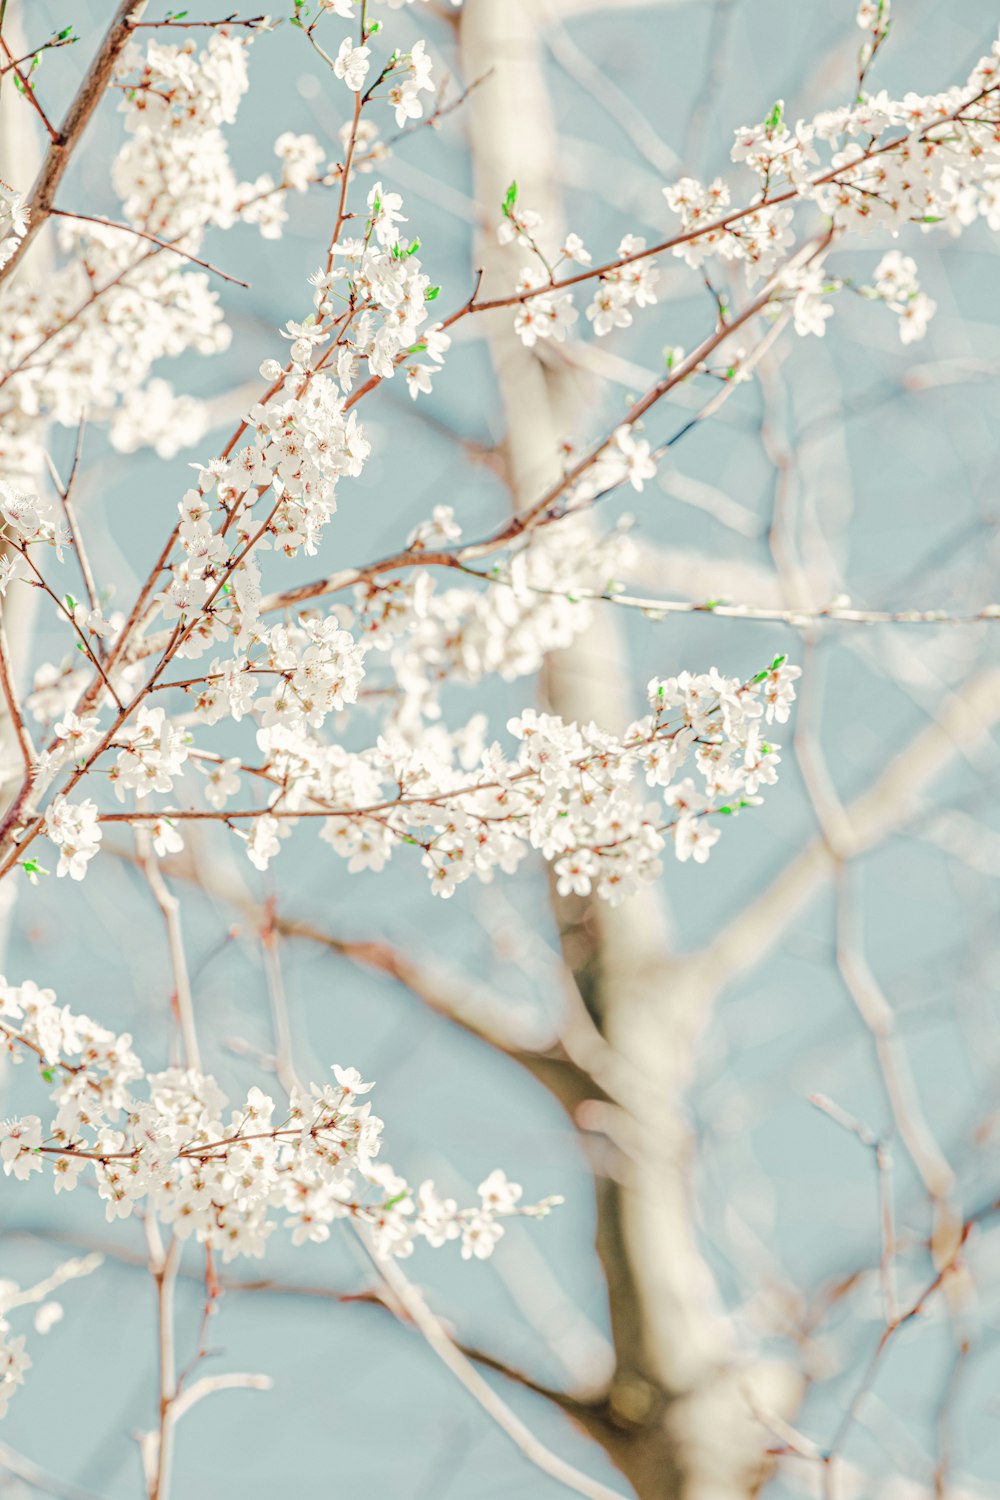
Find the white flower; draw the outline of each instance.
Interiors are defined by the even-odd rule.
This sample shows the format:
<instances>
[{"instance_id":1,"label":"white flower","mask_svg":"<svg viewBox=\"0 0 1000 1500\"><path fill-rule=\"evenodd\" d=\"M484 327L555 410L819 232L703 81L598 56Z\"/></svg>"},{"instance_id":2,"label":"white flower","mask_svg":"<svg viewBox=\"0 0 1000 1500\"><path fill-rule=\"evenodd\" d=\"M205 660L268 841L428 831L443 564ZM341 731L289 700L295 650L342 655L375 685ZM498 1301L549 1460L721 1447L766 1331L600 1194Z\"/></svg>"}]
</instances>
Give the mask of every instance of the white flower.
<instances>
[{"instance_id":1,"label":"white flower","mask_svg":"<svg viewBox=\"0 0 1000 1500\"><path fill-rule=\"evenodd\" d=\"M690 817L681 817L674 830L675 850L678 860L684 862L693 856L696 863L706 863L711 848L720 836L719 826L708 823L705 819L697 819Z\"/></svg>"},{"instance_id":2,"label":"white flower","mask_svg":"<svg viewBox=\"0 0 1000 1500\"><path fill-rule=\"evenodd\" d=\"M498 1168L493 1170L477 1189L483 1204L484 1211L499 1213L512 1211L523 1194L523 1190L520 1185L508 1181L504 1172Z\"/></svg>"},{"instance_id":3,"label":"white flower","mask_svg":"<svg viewBox=\"0 0 1000 1500\"><path fill-rule=\"evenodd\" d=\"M376 238L381 245L388 246L396 244L400 238L395 224L407 222L401 212L402 196L393 192L385 192L381 182L377 182L369 193L367 201Z\"/></svg>"},{"instance_id":4,"label":"white flower","mask_svg":"<svg viewBox=\"0 0 1000 1500\"><path fill-rule=\"evenodd\" d=\"M6 1415L8 1405L16 1387L24 1383L24 1371L31 1367L32 1362L25 1352L25 1336L10 1337L8 1324L0 1318L0 1418Z\"/></svg>"},{"instance_id":5,"label":"white flower","mask_svg":"<svg viewBox=\"0 0 1000 1500\"><path fill-rule=\"evenodd\" d=\"M325 155L324 147L310 134L297 135L291 132L285 132L276 139L274 150L284 165L284 181L292 188L298 191L305 191L311 181L317 174Z\"/></svg>"},{"instance_id":6,"label":"white flower","mask_svg":"<svg viewBox=\"0 0 1000 1500\"><path fill-rule=\"evenodd\" d=\"M598 281L591 304L586 308L586 316L592 322L595 334L602 336L616 327L626 327L632 324L632 315L627 305L629 297L627 289L617 282L603 278Z\"/></svg>"},{"instance_id":7,"label":"white flower","mask_svg":"<svg viewBox=\"0 0 1000 1500\"><path fill-rule=\"evenodd\" d=\"M38 1151L43 1141L40 1118L34 1115L3 1122L0 1126L0 1157L5 1175L13 1175L20 1180L26 1180L30 1173L42 1169L42 1159Z\"/></svg>"},{"instance_id":8,"label":"white flower","mask_svg":"<svg viewBox=\"0 0 1000 1500\"><path fill-rule=\"evenodd\" d=\"M358 1070L352 1067L345 1069L334 1063L332 1070L339 1086L349 1095L361 1095L370 1091L375 1085L371 1082L364 1082Z\"/></svg>"},{"instance_id":9,"label":"white flower","mask_svg":"<svg viewBox=\"0 0 1000 1500\"><path fill-rule=\"evenodd\" d=\"M443 364L445 352L451 347L451 337L444 329L441 322L433 325L423 333L422 341L427 357L439 364Z\"/></svg>"},{"instance_id":10,"label":"white flower","mask_svg":"<svg viewBox=\"0 0 1000 1500\"><path fill-rule=\"evenodd\" d=\"M805 267L784 278L784 283L794 290L793 311L795 330L801 336L812 335L824 337L826 321L833 314L833 308L822 300L826 281L819 268Z\"/></svg>"},{"instance_id":11,"label":"white flower","mask_svg":"<svg viewBox=\"0 0 1000 1500\"><path fill-rule=\"evenodd\" d=\"M615 432L615 441L620 452L624 456L628 481L635 490L639 491L643 489L645 480L655 477L656 467L651 455L650 444L645 440L637 439L632 428L624 424Z\"/></svg>"},{"instance_id":12,"label":"white flower","mask_svg":"<svg viewBox=\"0 0 1000 1500\"><path fill-rule=\"evenodd\" d=\"M264 814L254 823L252 831L247 840L247 854L252 864L260 871L266 870L270 861L280 850L280 841L278 834L278 820L270 815Z\"/></svg>"},{"instance_id":13,"label":"white flower","mask_svg":"<svg viewBox=\"0 0 1000 1500\"><path fill-rule=\"evenodd\" d=\"M435 92L435 86L432 80L432 62L426 53L426 44L423 40L419 40L414 43L408 59L408 63L415 86L429 92Z\"/></svg>"},{"instance_id":14,"label":"white flower","mask_svg":"<svg viewBox=\"0 0 1000 1500\"><path fill-rule=\"evenodd\" d=\"M351 91L358 92L363 88L369 68L370 49L365 46L355 47L350 38L344 38L340 45L333 69L336 76L344 80Z\"/></svg>"},{"instance_id":15,"label":"white flower","mask_svg":"<svg viewBox=\"0 0 1000 1500\"><path fill-rule=\"evenodd\" d=\"M0 480L0 514L18 541L30 541L35 539L42 533L42 521L37 497L25 493L6 481Z\"/></svg>"},{"instance_id":16,"label":"white flower","mask_svg":"<svg viewBox=\"0 0 1000 1500\"><path fill-rule=\"evenodd\" d=\"M936 304L920 290L915 260L892 250L882 258L875 270L875 292L898 317L901 343L908 344L924 337L928 323L936 310Z\"/></svg>"},{"instance_id":17,"label":"white flower","mask_svg":"<svg viewBox=\"0 0 1000 1500\"><path fill-rule=\"evenodd\" d=\"M395 121L397 128L403 128L409 119L419 119L423 114L423 102L420 97L419 86L412 77L391 84L388 95L388 101L395 111Z\"/></svg>"},{"instance_id":18,"label":"white flower","mask_svg":"<svg viewBox=\"0 0 1000 1500\"><path fill-rule=\"evenodd\" d=\"M884 32L887 28L890 17L890 8L891 0L860 0L856 16L857 25L864 30Z\"/></svg>"},{"instance_id":19,"label":"white flower","mask_svg":"<svg viewBox=\"0 0 1000 1500\"><path fill-rule=\"evenodd\" d=\"M900 322L899 327L900 339L903 344L908 344L923 338L926 332L928 323L936 311L936 303L923 292L918 292L914 297L910 298L900 312Z\"/></svg>"},{"instance_id":20,"label":"white flower","mask_svg":"<svg viewBox=\"0 0 1000 1500\"><path fill-rule=\"evenodd\" d=\"M55 722L54 729L55 736L64 742L73 760L77 762L86 758L96 745L100 737L99 730L99 719L93 715L80 719L75 712L67 711L62 720Z\"/></svg>"},{"instance_id":21,"label":"white flower","mask_svg":"<svg viewBox=\"0 0 1000 1500\"><path fill-rule=\"evenodd\" d=\"M488 1259L499 1240L504 1234L504 1227L486 1214L467 1219L462 1226L462 1237L461 1254L463 1259L477 1258Z\"/></svg>"},{"instance_id":22,"label":"white flower","mask_svg":"<svg viewBox=\"0 0 1000 1500\"><path fill-rule=\"evenodd\" d=\"M57 794L46 811L43 824L45 834L61 851L56 873L59 878L69 875L75 882L84 879L89 862L98 851L102 836L96 804L88 798L77 804L70 803L63 794Z\"/></svg>"},{"instance_id":23,"label":"white flower","mask_svg":"<svg viewBox=\"0 0 1000 1500\"><path fill-rule=\"evenodd\" d=\"M181 852L184 846L183 838L175 823L167 817L156 819L152 827L151 831L155 852L161 858L171 854Z\"/></svg>"},{"instance_id":24,"label":"white flower","mask_svg":"<svg viewBox=\"0 0 1000 1500\"><path fill-rule=\"evenodd\" d=\"M241 784L238 772L241 764L239 757L233 757L222 761L213 763L198 762L199 768L206 777L205 798L213 808L221 809L232 795L238 791Z\"/></svg>"},{"instance_id":25,"label":"white flower","mask_svg":"<svg viewBox=\"0 0 1000 1500\"><path fill-rule=\"evenodd\" d=\"M580 236L575 233L569 233L566 237L561 248L561 252L564 257L582 265L587 266L592 263L592 255L586 249Z\"/></svg>"},{"instance_id":26,"label":"white flower","mask_svg":"<svg viewBox=\"0 0 1000 1500\"><path fill-rule=\"evenodd\" d=\"M15 252L28 227L28 211L22 195L9 188L5 183L0 182L0 267L6 264Z\"/></svg>"},{"instance_id":27,"label":"white flower","mask_svg":"<svg viewBox=\"0 0 1000 1500\"><path fill-rule=\"evenodd\" d=\"M416 400L420 394L430 394L432 390L432 378L434 371L431 367L418 364L406 366L407 389L412 399Z\"/></svg>"}]
</instances>

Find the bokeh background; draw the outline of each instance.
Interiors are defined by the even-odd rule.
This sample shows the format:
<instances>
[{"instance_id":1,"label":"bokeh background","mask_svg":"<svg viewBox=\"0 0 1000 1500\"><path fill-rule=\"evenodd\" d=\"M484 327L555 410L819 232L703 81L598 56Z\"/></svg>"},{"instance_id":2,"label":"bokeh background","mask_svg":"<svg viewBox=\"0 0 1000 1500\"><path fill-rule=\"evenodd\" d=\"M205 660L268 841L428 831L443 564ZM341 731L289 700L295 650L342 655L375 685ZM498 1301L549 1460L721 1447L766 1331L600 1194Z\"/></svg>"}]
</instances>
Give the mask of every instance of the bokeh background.
<instances>
[{"instance_id":1,"label":"bokeh background","mask_svg":"<svg viewBox=\"0 0 1000 1500\"><path fill-rule=\"evenodd\" d=\"M654 622L623 615L637 713L647 677L686 668L749 675L781 650L806 667L796 732L765 806L729 827L706 867L668 865L658 888L676 954L717 951L759 899L771 896L762 940L736 952L702 1029L687 1110L693 1131L692 1208L702 1251L741 1340L814 1376L792 1421L822 1448L833 1435L880 1333L878 1182L870 1151L808 1102L822 1092L881 1134L892 1124L871 1042L837 968L834 882L820 877L787 912L774 886L820 834L823 809L861 796L997 657L998 625L789 627L689 615ZM655 485L607 500L601 522L635 514L641 588L666 597L784 603L773 543L792 556L817 605L843 593L860 607L974 612L998 598L998 266L996 240L980 222L958 241L913 230L906 243L938 308L925 342L904 349L889 312L843 293L823 341L785 334L761 375L674 448ZM299 1073L321 1079L335 1060L375 1078L392 1163L462 1198L498 1162L535 1198L560 1192L567 1203L542 1225L516 1223L487 1265L420 1249L407 1268L460 1337L546 1384L566 1387L607 1370L607 1293L594 1250L594 1176L605 1156L519 1066L429 1011L410 992L317 944L286 940L280 955ZM274 1235L266 1264L231 1267L241 1278L271 1277L273 1289L227 1293L208 1333L216 1368L268 1371L274 1392L218 1394L187 1415L179 1431L175 1493L184 1500L241 1500L358 1491L397 1500L554 1500L562 1487L531 1468L413 1334L381 1309L338 1299L369 1285L370 1270L348 1238L295 1251ZM559 140L556 169L567 222L603 260L626 231L661 237L674 223L659 190L672 175L728 173L737 193L750 182L727 162L733 131L782 99L792 120L850 98L859 38L851 4L791 5L785 0L583 4L547 19L546 79ZM955 1173L965 1215L997 1200L999 745L975 713L884 838L847 865L842 891L872 973L891 1003L929 1128ZM35 1364L0 1433L0 1493L30 1494L16 1452L60 1478L62 1494L120 1500L142 1493L134 1432L151 1424L156 1404L154 1300L137 1223L107 1227L93 1193L54 1200L41 1182L0 1184L3 1275L27 1283L79 1246L107 1250L101 1270L64 1291L65 1320L29 1345ZM543 868L439 902L403 856L381 875L354 876L304 829L264 878L219 838L199 847L212 872L345 939L385 939L410 956L432 958L539 1034L557 1022L564 986ZM234 341L212 361L184 360L161 373L210 404L214 428L194 452L117 454L92 430L76 497L96 573L128 602L197 459L208 457L256 389L259 360L281 353L280 325L302 315L333 211L329 193L293 196L283 240L266 242L249 226L211 237L205 254L253 285L220 289ZM951 1454L945 1492L995 1493L1000 1482L996 1238L986 1214L968 1246L976 1292L949 1312L942 1298L895 1341L849 1440L844 1494L930 1494L944 1444ZM483 455L503 440L503 415L482 320L468 320L428 402L412 405L400 380L383 388L362 413L374 453L362 479L343 489L321 568L381 555L442 502L476 535L506 515L510 497ZM7 939L6 974L53 987L63 1001L133 1035L148 1063L170 1057L169 979L159 922L144 881L128 861L102 856L82 886L51 882L19 892ZM233 1097L258 1077L273 1042L262 951L255 929L226 901L179 887L206 1063ZM499 209L476 201L463 111L437 131L414 135L378 171L400 193L445 310L469 295L477 234ZM335 160L349 95L288 25L253 45L250 92L230 139L238 173L274 169L273 140L283 130L315 132ZM575 437L602 432L661 368L664 345L691 347L711 328L711 303L697 273L666 259L658 306L599 344L599 357L566 353L588 371ZM962 79L996 34L996 4L899 0L877 80L895 95ZM111 8L98 0L31 0L20 20L33 40L72 21L81 44L46 59L37 87L53 107L67 98ZM892 1143L902 1303L928 1282L928 1198L901 1143ZM606 1456L544 1398L490 1376L543 1440L585 1471L626 1490ZM106 104L61 191L68 207L117 217L107 169L121 123ZM424 35L444 68L459 70L452 27L421 4L382 15L396 46ZM533 698L532 682L458 689L445 700L458 719L481 709L497 724ZM194 1352L203 1294L195 1256L178 1293L179 1358ZM653 411L646 434L658 443L681 426L711 390L702 384ZM878 238L832 257L833 270L864 280L889 242ZM816 1468L792 1460L768 1481L772 1496L808 1492ZM66 637L41 610L31 651L36 661L62 657ZM3 1075L4 1112L29 1108L27 1079ZM54 431L51 451L66 466L75 435ZM826 1295L814 1342L800 1331ZM192 0L191 17L213 18L224 9Z\"/></svg>"}]
</instances>

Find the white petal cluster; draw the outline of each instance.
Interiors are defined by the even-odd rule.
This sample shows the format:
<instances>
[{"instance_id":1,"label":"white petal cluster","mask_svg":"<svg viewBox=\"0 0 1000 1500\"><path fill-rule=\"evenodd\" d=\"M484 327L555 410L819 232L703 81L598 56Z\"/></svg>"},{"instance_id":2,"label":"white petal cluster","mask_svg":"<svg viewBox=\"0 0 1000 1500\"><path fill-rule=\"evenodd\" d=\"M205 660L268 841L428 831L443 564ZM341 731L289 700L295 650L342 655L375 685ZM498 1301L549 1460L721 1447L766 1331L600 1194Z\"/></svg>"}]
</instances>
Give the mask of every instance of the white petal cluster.
<instances>
[{"instance_id":1,"label":"white petal cluster","mask_svg":"<svg viewBox=\"0 0 1000 1500\"><path fill-rule=\"evenodd\" d=\"M488 883L498 870L511 874L532 848L552 863L567 888L617 902L661 873L660 854L670 841L678 858L703 862L720 833L708 818L732 815L757 802L759 789L776 781L779 747L764 737L763 726L787 719L799 670L780 658L748 684L713 671L700 677L687 674L650 685L652 712L617 738L592 724L582 726L527 709L507 725L519 747L510 758L496 742L476 753L482 727L470 726L471 737L427 734L416 748L399 736L384 736L373 750L354 753L275 727L257 735L271 774L282 787L283 832L290 817L330 808L321 836L353 869L382 869L399 845L419 846L433 892L446 897L471 876ZM642 802L635 796L635 783L642 778L660 791L660 801ZM278 852L278 818L268 819L269 857ZM698 781L680 774L689 765Z\"/></svg>"},{"instance_id":2,"label":"white petal cluster","mask_svg":"<svg viewBox=\"0 0 1000 1500\"><path fill-rule=\"evenodd\" d=\"M118 755L114 766L109 775L119 801L124 802L128 791L140 802L155 792L162 794L170 792L188 756L188 748L184 732L169 720L163 708L143 705L138 711L134 724L120 732L130 742Z\"/></svg>"},{"instance_id":3,"label":"white petal cluster","mask_svg":"<svg viewBox=\"0 0 1000 1500\"><path fill-rule=\"evenodd\" d=\"M237 188L221 126L233 123L248 85L246 41L223 31L212 31L207 44L200 52L191 39L177 46L156 41L132 42L121 55L115 74L124 86L121 108L131 137L115 163L114 182L130 221L171 240L213 222L224 226L233 222Z\"/></svg>"},{"instance_id":4,"label":"white petal cluster","mask_svg":"<svg viewBox=\"0 0 1000 1500\"><path fill-rule=\"evenodd\" d=\"M874 292L899 318L900 341L905 345L918 340L924 336L929 321L936 309L936 304L920 289L916 261L896 251L891 251L882 258L875 270Z\"/></svg>"},{"instance_id":5,"label":"white petal cluster","mask_svg":"<svg viewBox=\"0 0 1000 1500\"><path fill-rule=\"evenodd\" d=\"M27 215L22 195L0 181L0 266L4 265L14 254L27 229Z\"/></svg>"},{"instance_id":6,"label":"white petal cluster","mask_svg":"<svg viewBox=\"0 0 1000 1500\"><path fill-rule=\"evenodd\" d=\"M927 231L939 226L955 236L982 217L994 228L1000 226L1000 45L998 41L961 84L935 94L908 93L895 100L885 90L869 95L862 90L853 104L789 123L780 99L761 123L736 129L731 157L754 173L756 185L748 200L735 198L730 183L720 176L706 183L688 175L666 186L662 193L681 223L668 248L691 268L702 269L713 257L743 265L748 284L778 275L776 295L792 301L797 332L821 336L831 311L822 294L844 284L824 278L820 267L802 268L788 258L796 243L795 221L802 205L814 204L832 223L834 241L848 232L898 234L916 222ZM516 332L529 348L544 338L564 339L577 318L571 277L561 279L557 271L567 260L588 266L592 260L577 234L568 235L555 259L546 254L541 215L519 204L516 182L504 201L498 239L530 249L534 260L523 269L512 296ZM595 282L586 315L597 337L632 325L633 310L655 302L658 273L642 239L628 234ZM862 50L863 73L890 31L890 0L863 0L857 11L858 26L872 34ZM935 304L916 289L899 306L903 342L921 337Z\"/></svg>"},{"instance_id":7,"label":"white petal cluster","mask_svg":"<svg viewBox=\"0 0 1000 1500\"><path fill-rule=\"evenodd\" d=\"M213 1078L189 1069L146 1072L132 1050L130 1036L118 1036L56 1004L55 996L29 983L16 988L0 978L0 1034L13 1061L37 1058L52 1089L55 1115L47 1126L34 1114L0 1123L0 1163L6 1176L22 1180L50 1169L56 1193L73 1189L83 1173L92 1173L109 1222L130 1217L137 1209L153 1215L182 1239L192 1238L219 1251L226 1262L238 1255L263 1256L267 1239L280 1222L296 1245L327 1240L336 1221L350 1218L369 1227L378 1255L408 1256L421 1237L433 1246L461 1238L463 1256L486 1257L503 1233L502 1219L517 1214L541 1217L556 1200L521 1207L522 1189L496 1170L480 1187L478 1205L466 1209L440 1197L429 1180L416 1191L380 1158L383 1126L365 1097L373 1086L354 1069L333 1065L333 1082L294 1090L281 1104L254 1086L241 1106L231 1110ZM0 1326L0 1404L24 1369L23 1346Z\"/></svg>"},{"instance_id":8,"label":"white petal cluster","mask_svg":"<svg viewBox=\"0 0 1000 1500\"><path fill-rule=\"evenodd\" d=\"M74 804L60 793L50 803L45 815L44 827L46 836L59 849L60 857L56 872L59 877L69 875L75 882L84 879L89 861L98 853L102 836L96 804L90 798Z\"/></svg>"},{"instance_id":9,"label":"white petal cluster","mask_svg":"<svg viewBox=\"0 0 1000 1500\"><path fill-rule=\"evenodd\" d=\"M122 229L67 220L60 222L59 246L68 259L38 284L19 279L6 288L0 315L0 362L11 374L0 393L0 456L6 472L40 473L38 431L46 419L76 429L85 410L93 420L112 418L112 437L127 452L146 442L167 456L184 443L201 438L207 422L202 404L187 397L175 398L167 380L155 380L148 395L146 383L156 361L190 350L209 356L227 347L230 336L208 275L169 253L149 254L150 246ZM93 297L94 286L104 288L100 297ZM29 357L37 347L41 357Z\"/></svg>"},{"instance_id":10,"label":"white petal cluster","mask_svg":"<svg viewBox=\"0 0 1000 1500\"><path fill-rule=\"evenodd\" d=\"M489 588L441 587L434 575L419 569L391 588L359 584L355 596L355 610L366 641L377 650L388 653L395 680L404 690L392 719L393 727L405 733L418 720L439 717L441 688L449 681L473 685L494 674L509 682L538 672L547 653L567 647L592 622L593 608L575 592L603 592L621 575L633 551L626 522L607 537L597 538L574 518L569 516L557 526L529 534L504 563L495 566ZM453 519L447 533L414 534L428 546L454 544L458 539Z\"/></svg>"}]
</instances>

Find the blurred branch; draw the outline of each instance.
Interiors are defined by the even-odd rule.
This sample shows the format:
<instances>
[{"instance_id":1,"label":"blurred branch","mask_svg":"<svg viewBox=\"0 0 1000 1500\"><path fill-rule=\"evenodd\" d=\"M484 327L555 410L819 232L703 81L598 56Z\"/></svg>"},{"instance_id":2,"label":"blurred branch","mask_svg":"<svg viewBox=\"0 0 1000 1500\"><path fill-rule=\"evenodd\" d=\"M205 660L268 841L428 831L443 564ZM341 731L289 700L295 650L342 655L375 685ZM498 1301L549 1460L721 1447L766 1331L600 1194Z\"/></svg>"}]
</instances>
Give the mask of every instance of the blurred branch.
<instances>
[{"instance_id":1,"label":"blurred branch","mask_svg":"<svg viewBox=\"0 0 1000 1500\"><path fill-rule=\"evenodd\" d=\"M914 810L920 793L942 774L957 755L989 739L1000 718L1000 669L991 669L973 677L959 688L936 722L922 731L893 759L869 789L845 808L839 848L835 853L822 835L812 840L782 869L762 895L749 904L707 947L684 963L690 972L699 971L714 991L722 988L732 978L759 963L837 870L838 861L861 857L902 826Z\"/></svg>"},{"instance_id":2,"label":"blurred branch","mask_svg":"<svg viewBox=\"0 0 1000 1500\"><path fill-rule=\"evenodd\" d=\"M612 1088L622 1087L621 1065L584 1013L567 1023L558 1036L539 1036L537 1029L514 1020L510 1003L487 986L475 984L431 960L415 957L388 942L338 937L310 920L282 914L275 905L257 902L238 876L226 877L217 861L182 859L163 861L163 873L197 884L206 894L220 898L242 912L260 934L276 933L283 937L311 942L338 954L358 966L398 982L431 1011L518 1063L544 1084L573 1118L580 1103L596 1099L610 1101ZM132 862L137 858L129 850L112 844L107 851ZM594 1076L605 1079L604 1087Z\"/></svg>"},{"instance_id":3,"label":"blurred branch","mask_svg":"<svg viewBox=\"0 0 1000 1500\"><path fill-rule=\"evenodd\" d=\"M419 1289L408 1280L395 1262L379 1260L368 1250L373 1266L385 1285L390 1309L394 1304L419 1331L431 1349L496 1425L504 1432L534 1466L571 1490L592 1500L625 1500L620 1493L582 1473L542 1444L477 1370L472 1362L451 1338L427 1305Z\"/></svg>"},{"instance_id":4,"label":"blurred branch","mask_svg":"<svg viewBox=\"0 0 1000 1500\"><path fill-rule=\"evenodd\" d=\"M623 1159L614 1177L597 1177L598 1246L607 1286L617 1362L602 1423L588 1427L644 1500L712 1492L720 1500L744 1500L760 1481L766 1435L754 1419L745 1392L755 1386L763 1406L787 1405L787 1383L742 1362L697 1244L688 1190L689 1130L681 1101L703 1015L689 1011L676 989L659 894L646 888L618 908L578 901L557 903L564 960L607 1044L641 1081L615 1119ZM471 102L470 128L480 202L498 203L515 175L524 200L540 211L558 243L561 210L552 193L558 148L542 71L543 21L530 5L481 0L463 11L460 30L465 71L475 72L484 58L498 59L493 85ZM582 393L572 368L524 348L509 324L491 327L491 346L507 419L505 452L510 482L521 513L531 515L535 495L560 475L560 441L578 425ZM546 664L545 690L554 710L567 720L615 722L630 717L624 649L610 611ZM484 237L476 258L496 284L510 278L512 260Z\"/></svg>"},{"instance_id":5,"label":"blurred branch","mask_svg":"<svg viewBox=\"0 0 1000 1500\"><path fill-rule=\"evenodd\" d=\"M0 1442L0 1468L40 1493L55 1497L59 1500L102 1500L93 1491L82 1488L70 1481L56 1477L43 1467L5 1443Z\"/></svg>"}]
</instances>

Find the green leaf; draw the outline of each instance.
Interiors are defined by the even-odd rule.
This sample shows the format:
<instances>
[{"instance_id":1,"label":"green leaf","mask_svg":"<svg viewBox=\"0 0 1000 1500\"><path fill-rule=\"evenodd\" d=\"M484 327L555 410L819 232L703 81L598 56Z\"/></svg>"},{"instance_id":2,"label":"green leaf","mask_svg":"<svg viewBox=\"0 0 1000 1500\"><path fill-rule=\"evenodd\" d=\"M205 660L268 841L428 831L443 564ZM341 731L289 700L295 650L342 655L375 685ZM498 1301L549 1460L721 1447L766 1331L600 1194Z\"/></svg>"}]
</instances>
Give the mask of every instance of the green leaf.
<instances>
[{"instance_id":1,"label":"green leaf","mask_svg":"<svg viewBox=\"0 0 1000 1500\"><path fill-rule=\"evenodd\" d=\"M502 207L505 217L509 217L516 206L518 195L518 185L516 180L512 181L507 190Z\"/></svg>"},{"instance_id":2,"label":"green leaf","mask_svg":"<svg viewBox=\"0 0 1000 1500\"><path fill-rule=\"evenodd\" d=\"M426 289L424 295L426 301L432 301L436 300L440 293L440 286L433 286Z\"/></svg>"}]
</instances>

